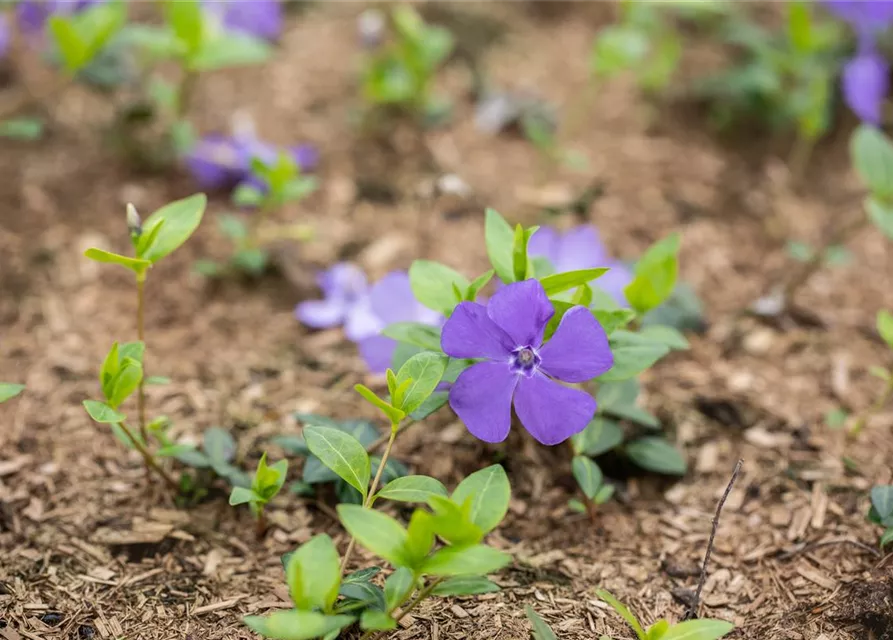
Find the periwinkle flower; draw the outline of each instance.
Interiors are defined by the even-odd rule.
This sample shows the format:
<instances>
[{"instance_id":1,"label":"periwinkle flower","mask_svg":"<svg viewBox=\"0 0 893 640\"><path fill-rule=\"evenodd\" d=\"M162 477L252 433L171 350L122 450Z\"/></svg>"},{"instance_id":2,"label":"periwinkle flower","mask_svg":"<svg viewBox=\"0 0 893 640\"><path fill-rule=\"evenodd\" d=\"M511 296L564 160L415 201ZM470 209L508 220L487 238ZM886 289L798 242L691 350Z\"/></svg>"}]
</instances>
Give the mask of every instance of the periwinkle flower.
<instances>
[{"instance_id":1,"label":"periwinkle flower","mask_svg":"<svg viewBox=\"0 0 893 640\"><path fill-rule=\"evenodd\" d=\"M539 442L546 445L557 444L584 429L595 413L596 401L589 393L559 384L584 382L608 371L614 364L606 333L589 310L581 306L574 307L565 313L551 339L544 344L544 331L555 311L539 281L531 279L504 286L484 305L472 302L461 302L443 326L441 343L444 353L455 358L483 358L459 375L449 392L450 405L472 434L486 442L502 442L510 430L512 405L525 429Z\"/></svg>"},{"instance_id":2,"label":"periwinkle flower","mask_svg":"<svg viewBox=\"0 0 893 640\"><path fill-rule=\"evenodd\" d=\"M11 28L8 17L4 12L0 11L0 58L3 58L6 54L10 46L12 37Z\"/></svg>"},{"instance_id":3,"label":"periwinkle flower","mask_svg":"<svg viewBox=\"0 0 893 640\"><path fill-rule=\"evenodd\" d=\"M240 33L271 41L278 39L283 27L283 12L280 0L205 0L204 4L207 9L218 16L224 29L233 32Z\"/></svg>"},{"instance_id":4,"label":"periwinkle flower","mask_svg":"<svg viewBox=\"0 0 893 640\"><path fill-rule=\"evenodd\" d=\"M530 238L528 246L529 257L542 257L549 260L557 273L600 267L608 267L609 271L593 282L593 285L607 292L621 305L626 306L624 289L633 280L632 272L624 263L610 257L595 228L589 225L581 225L562 233L553 227L547 226L540 227Z\"/></svg>"},{"instance_id":5,"label":"periwinkle flower","mask_svg":"<svg viewBox=\"0 0 893 640\"><path fill-rule=\"evenodd\" d=\"M368 282L366 276L360 268L350 263L339 263L318 275L318 284L324 295L324 300L303 301L296 307L295 314L300 321L313 328L330 328L344 324L353 308L368 292Z\"/></svg>"},{"instance_id":6,"label":"periwinkle flower","mask_svg":"<svg viewBox=\"0 0 893 640\"><path fill-rule=\"evenodd\" d=\"M18 22L25 33L36 34L42 32L49 17L56 14L69 15L77 13L90 6L105 1L103 0L20 0L16 5L16 13Z\"/></svg>"}]
</instances>

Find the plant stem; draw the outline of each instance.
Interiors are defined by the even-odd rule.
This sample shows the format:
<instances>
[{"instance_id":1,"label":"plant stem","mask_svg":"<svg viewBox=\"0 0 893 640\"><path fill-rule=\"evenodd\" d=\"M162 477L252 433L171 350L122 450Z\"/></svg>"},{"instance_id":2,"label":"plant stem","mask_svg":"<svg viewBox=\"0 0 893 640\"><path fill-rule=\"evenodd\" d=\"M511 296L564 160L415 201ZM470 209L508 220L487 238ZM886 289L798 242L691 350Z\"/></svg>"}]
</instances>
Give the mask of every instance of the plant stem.
<instances>
[{"instance_id":1,"label":"plant stem","mask_svg":"<svg viewBox=\"0 0 893 640\"><path fill-rule=\"evenodd\" d=\"M363 508L369 508L371 504L390 454L399 429L399 424L392 424L389 438L385 450L382 455L378 469L363 504ZM348 547L342 560L340 572L343 576L355 546L355 538L351 537Z\"/></svg>"},{"instance_id":2,"label":"plant stem","mask_svg":"<svg viewBox=\"0 0 893 640\"><path fill-rule=\"evenodd\" d=\"M176 114L177 120L182 120L187 115L194 91L196 78L196 74L191 71L184 71L183 75L180 81L178 89Z\"/></svg>"},{"instance_id":3,"label":"plant stem","mask_svg":"<svg viewBox=\"0 0 893 640\"><path fill-rule=\"evenodd\" d=\"M179 492L179 486L172 476L159 465L154 457L139 440L133 434L128 426L123 422L118 424L130 440L136 449L142 456L147 466L147 468L157 473L174 492Z\"/></svg>"},{"instance_id":4,"label":"plant stem","mask_svg":"<svg viewBox=\"0 0 893 640\"><path fill-rule=\"evenodd\" d=\"M438 577L429 584L425 586L419 594L405 609L401 610L399 617L395 618L398 624L414 609L425 599L430 596L433 591L444 579L443 577ZM368 630L361 636L360 640L368 640L377 636L377 632L372 630ZM396 605L393 610L388 612L390 614L401 605Z\"/></svg>"},{"instance_id":5,"label":"plant stem","mask_svg":"<svg viewBox=\"0 0 893 640\"><path fill-rule=\"evenodd\" d=\"M893 396L893 370L891 372L884 390L870 407L860 415L847 434L850 438L854 438L859 435L869 420L887 404Z\"/></svg>"},{"instance_id":6,"label":"plant stem","mask_svg":"<svg viewBox=\"0 0 893 640\"><path fill-rule=\"evenodd\" d=\"M145 386L144 384L146 367L145 366L145 341L144 320L145 310L144 297L145 273L141 273L137 275L137 326L138 340L143 343L144 347L142 364L143 370L143 375L139 382L138 391L138 414L140 434L144 442L148 442L148 435L146 425Z\"/></svg>"},{"instance_id":7,"label":"plant stem","mask_svg":"<svg viewBox=\"0 0 893 640\"><path fill-rule=\"evenodd\" d=\"M262 506L261 509L257 514L255 530L256 538L259 541L263 539L266 533L267 529L267 520L264 512Z\"/></svg>"}]
</instances>

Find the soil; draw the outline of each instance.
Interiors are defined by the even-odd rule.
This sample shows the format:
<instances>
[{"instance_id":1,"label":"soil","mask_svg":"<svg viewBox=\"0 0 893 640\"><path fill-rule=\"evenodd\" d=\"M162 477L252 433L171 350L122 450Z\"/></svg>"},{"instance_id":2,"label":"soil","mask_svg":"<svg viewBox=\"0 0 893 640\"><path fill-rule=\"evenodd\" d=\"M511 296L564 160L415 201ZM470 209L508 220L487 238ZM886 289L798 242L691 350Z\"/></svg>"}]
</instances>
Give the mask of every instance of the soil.
<instances>
[{"instance_id":1,"label":"soil","mask_svg":"<svg viewBox=\"0 0 893 640\"><path fill-rule=\"evenodd\" d=\"M860 207L861 193L848 164L846 139L853 123L844 121L813 156L802 190L794 190L779 153L788 142L757 132L726 142L706 129L702 115L670 104L651 106L623 79L601 85L573 145L592 159L588 172L546 171L532 146L513 135L483 136L475 131L465 69L455 64L444 74L443 87L458 99L450 125L420 137L401 127L388 148L358 139L348 120L356 103L354 26L361 4L320 2L292 15L275 60L266 66L202 77L192 115L203 131L222 130L236 108L252 113L263 137L285 143L312 142L323 151L320 191L280 215L314 226L316 239L280 251L283 273L252 282L210 282L192 272L193 261L227 252L212 218L227 209L225 195L212 197L205 224L187 245L152 271L148 282L147 368L174 381L148 390L150 412L171 416L177 436L194 439L213 424L233 430L247 467L265 450L278 459L271 437L301 432L295 412L378 419L350 388L358 381L379 387L339 330L310 332L293 319L294 304L315 294L313 273L339 257L358 261L374 278L426 256L473 275L484 271L483 206L493 206L512 220L543 221L542 205L569 200L596 180L604 192L583 211L618 257L634 257L672 229L683 233L682 274L703 299L708 325L689 350L666 359L644 378L645 406L660 417L670 438L684 450L693 470L678 483L650 476L623 478L619 498L603 506L593 521L566 508L574 490L564 447L544 449L519 432L501 446L484 446L445 411L398 439L395 454L411 468L453 485L473 470L500 460L509 472L514 492L509 517L489 540L514 555L515 563L496 577L501 593L432 603L419 609L395 638L518 639L530 637L523 605L532 605L564 640L632 636L594 592L610 589L646 622L681 618L697 581L716 504L739 457L744 466L722 514L699 613L736 623L731 638L825 640L892 637L893 560L877 551L879 529L865 521L869 487L893 481L892 412L881 412L855 443L825 426L824 414L840 406L856 412L870 404L881 386L866 370L891 358L871 328L878 309L893 308L893 256L881 235L867 231L852 240L853 264L818 272L797 299L813 321L762 323L739 312L792 268L775 228L815 244ZM270 505L271 533L256 543L248 510L228 508L223 488L192 509L177 508L159 484L148 485L140 461L85 415L80 402L97 394L96 371L112 340L135 339L135 293L128 272L81 257L88 245L125 251L124 204L130 200L144 213L195 190L186 176L140 174L127 168L96 132L108 111L107 100L73 86L48 105L57 123L40 143L4 143L0 151L0 380L26 382L28 392L0 408L0 632L5 640L54 638L249 639L240 618L286 606L288 599L279 557L318 532L328 531L344 549L346 536L331 517L332 496L313 502L287 494ZM581 91L592 34L613 17L609 3L436 5L495 43L479 59L499 86L536 92L566 106ZM466 199L430 195L430 186L443 172L459 175L474 192ZM358 567L372 559L358 551Z\"/></svg>"}]
</instances>

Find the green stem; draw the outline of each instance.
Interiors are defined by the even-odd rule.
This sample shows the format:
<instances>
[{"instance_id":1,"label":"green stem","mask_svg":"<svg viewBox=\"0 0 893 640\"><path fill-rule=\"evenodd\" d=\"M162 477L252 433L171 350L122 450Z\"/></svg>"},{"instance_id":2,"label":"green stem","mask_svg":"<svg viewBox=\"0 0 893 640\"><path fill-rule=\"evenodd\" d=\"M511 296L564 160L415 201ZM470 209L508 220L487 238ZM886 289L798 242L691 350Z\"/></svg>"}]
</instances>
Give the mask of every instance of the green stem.
<instances>
[{"instance_id":1,"label":"green stem","mask_svg":"<svg viewBox=\"0 0 893 640\"><path fill-rule=\"evenodd\" d=\"M143 458L148 469L158 474L163 480L175 493L179 491L179 486L172 476L160 466L152 454L132 432L126 423L118 423L122 430L131 442L136 450L140 453Z\"/></svg>"},{"instance_id":2,"label":"green stem","mask_svg":"<svg viewBox=\"0 0 893 640\"><path fill-rule=\"evenodd\" d=\"M399 429L399 424L392 424L390 433L385 450L382 455L377 471L363 504L364 509L371 506L373 499L389 457ZM351 556L356 543L355 538L351 537L348 547L342 560L340 571L343 576Z\"/></svg>"},{"instance_id":3,"label":"green stem","mask_svg":"<svg viewBox=\"0 0 893 640\"><path fill-rule=\"evenodd\" d=\"M145 337L144 320L145 312L144 289L146 276L144 272L137 274L137 326L138 340L144 345L142 363L143 371L143 375L140 380L138 388L138 417L140 434L144 442L148 442L148 434L146 426L145 385L146 358L145 355Z\"/></svg>"},{"instance_id":4,"label":"green stem","mask_svg":"<svg viewBox=\"0 0 893 640\"><path fill-rule=\"evenodd\" d=\"M872 405L864 412L859 417L848 432L848 437L854 438L859 435L869 420L887 404L893 396L893 371L891 371L885 389Z\"/></svg>"}]
</instances>

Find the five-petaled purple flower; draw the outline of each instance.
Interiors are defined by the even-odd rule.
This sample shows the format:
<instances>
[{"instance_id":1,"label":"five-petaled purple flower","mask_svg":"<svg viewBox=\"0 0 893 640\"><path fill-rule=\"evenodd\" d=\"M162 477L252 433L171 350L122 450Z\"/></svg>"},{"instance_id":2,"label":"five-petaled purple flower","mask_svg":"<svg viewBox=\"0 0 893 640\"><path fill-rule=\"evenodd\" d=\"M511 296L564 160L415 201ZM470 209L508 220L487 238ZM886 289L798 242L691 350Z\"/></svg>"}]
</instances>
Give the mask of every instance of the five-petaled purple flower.
<instances>
[{"instance_id":1,"label":"five-petaled purple flower","mask_svg":"<svg viewBox=\"0 0 893 640\"><path fill-rule=\"evenodd\" d=\"M472 302L461 302L443 327L441 344L444 352L453 358L484 358L461 373L449 391L449 404L472 434L485 442L502 442L510 430L512 404L524 428L541 444L554 445L583 430L596 412L596 400L586 392L564 386L558 382L577 383L589 380L608 371L614 364L606 333L590 311L582 306L573 307L563 316L552 338L543 345L545 328L554 314L554 309L541 284L535 278L503 286L485 305Z\"/></svg>"},{"instance_id":2,"label":"five-petaled purple flower","mask_svg":"<svg viewBox=\"0 0 893 640\"><path fill-rule=\"evenodd\" d=\"M543 257L549 260L557 273L600 267L609 267L609 271L593 282L593 285L607 292L621 305L627 305L624 293L625 287L631 282L633 277L629 268L621 261L611 258L596 229L588 225L582 225L562 233L552 227L546 226L541 227L531 236L528 246L529 257Z\"/></svg>"},{"instance_id":3,"label":"five-petaled purple flower","mask_svg":"<svg viewBox=\"0 0 893 640\"><path fill-rule=\"evenodd\" d=\"M877 125L881 123L883 103L889 90L890 65L876 47L876 35L893 25L893 3L889 0L825 0L825 4L832 13L849 23L856 33L858 44L856 54L843 68L842 89L845 101L850 108L862 121Z\"/></svg>"},{"instance_id":4,"label":"five-petaled purple flower","mask_svg":"<svg viewBox=\"0 0 893 640\"><path fill-rule=\"evenodd\" d=\"M240 33L271 41L278 39L281 33L283 24L283 13L280 0L204 0L204 4L207 10L217 15L221 21L224 28L229 31Z\"/></svg>"}]
</instances>

